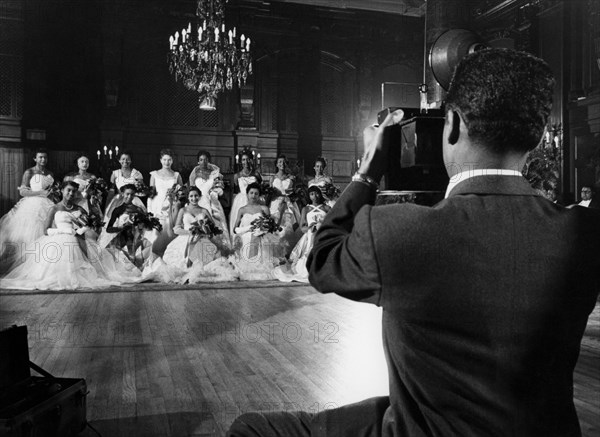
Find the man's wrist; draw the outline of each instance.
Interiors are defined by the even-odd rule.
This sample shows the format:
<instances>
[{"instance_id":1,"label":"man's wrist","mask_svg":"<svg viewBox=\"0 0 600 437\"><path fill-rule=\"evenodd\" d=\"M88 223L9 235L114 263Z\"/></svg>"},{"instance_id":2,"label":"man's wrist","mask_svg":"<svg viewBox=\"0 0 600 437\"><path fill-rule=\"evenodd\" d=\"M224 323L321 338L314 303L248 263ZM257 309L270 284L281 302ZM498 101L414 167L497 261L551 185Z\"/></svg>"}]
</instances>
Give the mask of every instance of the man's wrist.
<instances>
[{"instance_id":1,"label":"man's wrist","mask_svg":"<svg viewBox=\"0 0 600 437\"><path fill-rule=\"evenodd\" d=\"M379 184L376 180L365 174L364 173L356 172L352 177L352 181L355 181L360 182L367 185L376 190L380 189L379 188Z\"/></svg>"}]
</instances>

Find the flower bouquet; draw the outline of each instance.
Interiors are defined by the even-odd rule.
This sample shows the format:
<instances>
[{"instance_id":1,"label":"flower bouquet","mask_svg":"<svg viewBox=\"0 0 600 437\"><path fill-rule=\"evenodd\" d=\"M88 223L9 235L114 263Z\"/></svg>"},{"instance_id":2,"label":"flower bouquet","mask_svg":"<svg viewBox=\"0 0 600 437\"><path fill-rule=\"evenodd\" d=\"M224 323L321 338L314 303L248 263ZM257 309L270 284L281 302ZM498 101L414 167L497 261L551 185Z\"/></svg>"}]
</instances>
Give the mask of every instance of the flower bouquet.
<instances>
[{"instance_id":1,"label":"flower bouquet","mask_svg":"<svg viewBox=\"0 0 600 437\"><path fill-rule=\"evenodd\" d=\"M328 183L324 185L323 192L324 196L331 200L335 200L341 195L341 191L339 187L336 186L331 183Z\"/></svg>"},{"instance_id":2,"label":"flower bouquet","mask_svg":"<svg viewBox=\"0 0 600 437\"><path fill-rule=\"evenodd\" d=\"M209 220L203 220L201 219L196 221L191 224L190 231L191 235L197 238L207 237L211 238L224 232L211 221Z\"/></svg>"},{"instance_id":3,"label":"flower bouquet","mask_svg":"<svg viewBox=\"0 0 600 437\"><path fill-rule=\"evenodd\" d=\"M267 233L273 233L281 231L282 227L278 225L273 217L269 215L263 214L261 216L251 222L251 227L250 231L256 236L263 235Z\"/></svg>"},{"instance_id":4,"label":"flower bouquet","mask_svg":"<svg viewBox=\"0 0 600 437\"><path fill-rule=\"evenodd\" d=\"M108 185L104 179L100 178L96 178L89 181L87 187L83 191L81 195L89 200L90 205L95 206L99 209L99 205L101 204L103 196L105 196L108 190Z\"/></svg>"},{"instance_id":5,"label":"flower bouquet","mask_svg":"<svg viewBox=\"0 0 600 437\"><path fill-rule=\"evenodd\" d=\"M155 187L146 185L143 181L140 180L136 180L135 184L136 190L136 196L141 197L153 198L157 193Z\"/></svg>"},{"instance_id":6,"label":"flower bouquet","mask_svg":"<svg viewBox=\"0 0 600 437\"><path fill-rule=\"evenodd\" d=\"M129 214L129 218L132 226L136 227L136 226L140 229L152 230L155 229L160 232L162 229L162 225L157 217L154 217L152 213L146 212L136 212Z\"/></svg>"},{"instance_id":7,"label":"flower bouquet","mask_svg":"<svg viewBox=\"0 0 600 437\"><path fill-rule=\"evenodd\" d=\"M276 188L272 187L268 182L263 182L261 186L261 190L262 196L264 199L266 205L268 206L273 200L282 195L281 191Z\"/></svg>"},{"instance_id":8,"label":"flower bouquet","mask_svg":"<svg viewBox=\"0 0 600 437\"><path fill-rule=\"evenodd\" d=\"M56 204L62 200L62 196L61 185L59 181L55 182L49 187L47 191L48 191L47 198Z\"/></svg>"},{"instance_id":9,"label":"flower bouquet","mask_svg":"<svg viewBox=\"0 0 600 437\"><path fill-rule=\"evenodd\" d=\"M102 219L102 216L92 212L88 213L83 213L73 220L73 224L79 229L87 227L93 230L97 233L99 233L105 223Z\"/></svg>"}]
</instances>

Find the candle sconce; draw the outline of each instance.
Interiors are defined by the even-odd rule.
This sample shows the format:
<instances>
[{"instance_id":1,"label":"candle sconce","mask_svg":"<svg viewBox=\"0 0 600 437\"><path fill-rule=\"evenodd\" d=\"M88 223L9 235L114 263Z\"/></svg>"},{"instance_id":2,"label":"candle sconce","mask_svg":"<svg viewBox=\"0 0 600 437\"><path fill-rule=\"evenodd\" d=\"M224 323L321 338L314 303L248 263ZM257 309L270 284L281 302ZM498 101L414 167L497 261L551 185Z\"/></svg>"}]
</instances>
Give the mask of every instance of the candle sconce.
<instances>
[{"instance_id":1,"label":"candle sconce","mask_svg":"<svg viewBox=\"0 0 600 437\"><path fill-rule=\"evenodd\" d=\"M104 144L101 148L96 151L97 164L99 176L107 181L110 177L112 171L119 168L119 153L120 149L115 140L110 140L109 142Z\"/></svg>"},{"instance_id":2,"label":"candle sconce","mask_svg":"<svg viewBox=\"0 0 600 437\"><path fill-rule=\"evenodd\" d=\"M240 153L237 153L234 158L235 161L234 166L234 173L241 171L243 167L241 163L241 158L244 154L252 157L252 161L254 165L255 170L261 173L261 153L256 153L252 150L251 150L249 146L245 146Z\"/></svg>"}]
</instances>

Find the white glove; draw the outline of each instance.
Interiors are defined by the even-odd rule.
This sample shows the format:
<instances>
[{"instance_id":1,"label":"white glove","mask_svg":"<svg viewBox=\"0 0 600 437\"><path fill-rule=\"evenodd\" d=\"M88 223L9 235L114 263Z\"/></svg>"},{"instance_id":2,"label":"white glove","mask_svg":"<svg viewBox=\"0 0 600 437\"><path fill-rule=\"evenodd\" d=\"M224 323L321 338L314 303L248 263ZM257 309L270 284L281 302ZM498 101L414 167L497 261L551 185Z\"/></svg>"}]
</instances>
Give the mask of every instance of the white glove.
<instances>
[{"instance_id":1,"label":"white glove","mask_svg":"<svg viewBox=\"0 0 600 437\"><path fill-rule=\"evenodd\" d=\"M236 227L235 230L235 234L243 234L248 232L252 230L252 226L250 225L242 227Z\"/></svg>"}]
</instances>

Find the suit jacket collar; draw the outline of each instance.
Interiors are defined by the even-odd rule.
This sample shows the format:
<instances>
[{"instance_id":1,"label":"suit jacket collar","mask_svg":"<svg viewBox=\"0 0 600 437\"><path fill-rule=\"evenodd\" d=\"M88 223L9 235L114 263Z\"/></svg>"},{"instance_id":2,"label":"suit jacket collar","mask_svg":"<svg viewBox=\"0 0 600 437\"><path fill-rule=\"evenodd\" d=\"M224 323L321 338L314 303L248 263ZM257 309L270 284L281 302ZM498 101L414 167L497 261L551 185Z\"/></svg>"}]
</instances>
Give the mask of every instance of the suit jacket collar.
<instances>
[{"instance_id":1,"label":"suit jacket collar","mask_svg":"<svg viewBox=\"0 0 600 437\"><path fill-rule=\"evenodd\" d=\"M457 195L472 194L488 194L511 195L523 195L540 196L530 185L524 177L520 176L486 175L472 177L461 182L456 185L449 194L449 198Z\"/></svg>"}]
</instances>

